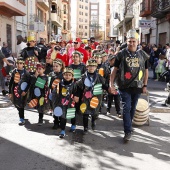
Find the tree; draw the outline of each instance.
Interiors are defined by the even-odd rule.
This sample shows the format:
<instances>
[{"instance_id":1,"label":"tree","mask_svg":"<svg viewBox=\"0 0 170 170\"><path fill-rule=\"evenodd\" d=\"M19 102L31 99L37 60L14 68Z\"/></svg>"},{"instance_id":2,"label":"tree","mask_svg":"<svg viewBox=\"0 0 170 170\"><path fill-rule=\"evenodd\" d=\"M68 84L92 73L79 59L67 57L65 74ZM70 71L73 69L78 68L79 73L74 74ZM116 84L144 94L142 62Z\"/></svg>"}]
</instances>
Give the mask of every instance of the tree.
<instances>
[{"instance_id":1,"label":"tree","mask_svg":"<svg viewBox=\"0 0 170 170\"><path fill-rule=\"evenodd\" d=\"M123 13L123 36L122 34L123 37L122 39L124 43L125 40L126 28L125 18L128 13L128 12L132 12L133 10L133 4L139 0L123 0L123 4L124 8Z\"/></svg>"}]
</instances>

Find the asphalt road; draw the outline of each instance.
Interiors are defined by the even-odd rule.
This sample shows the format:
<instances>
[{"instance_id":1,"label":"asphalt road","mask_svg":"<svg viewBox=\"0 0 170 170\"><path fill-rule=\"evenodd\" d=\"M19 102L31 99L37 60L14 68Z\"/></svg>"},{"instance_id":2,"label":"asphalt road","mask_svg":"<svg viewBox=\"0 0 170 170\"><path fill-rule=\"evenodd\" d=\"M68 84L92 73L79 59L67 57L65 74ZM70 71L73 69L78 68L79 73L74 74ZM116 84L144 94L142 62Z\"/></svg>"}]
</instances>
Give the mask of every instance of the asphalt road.
<instances>
[{"instance_id":1,"label":"asphalt road","mask_svg":"<svg viewBox=\"0 0 170 170\"><path fill-rule=\"evenodd\" d=\"M37 126L38 115L36 112L26 111L25 118L26 116L26 122L25 126L18 126L18 119L17 110L12 107L0 110L0 168L2 170L43 170L68 170L72 169L79 170L142 170L168 170L170 166L170 113L150 113L150 126L146 125L135 127L135 132L130 142L125 145L122 140L123 135L122 120L118 118L113 114L107 115L101 115L97 121L97 127L95 131L90 130L88 135L83 135L82 130L82 126L77 126L77 131L73 134L69 132L70 123L67 124L66 136L65 139L59 139L58 134L60 130L51 130L53 117L45 114L45 124L41 127ZM78 124L82 124L80 120Z\"/></svg>"}]
</instances>

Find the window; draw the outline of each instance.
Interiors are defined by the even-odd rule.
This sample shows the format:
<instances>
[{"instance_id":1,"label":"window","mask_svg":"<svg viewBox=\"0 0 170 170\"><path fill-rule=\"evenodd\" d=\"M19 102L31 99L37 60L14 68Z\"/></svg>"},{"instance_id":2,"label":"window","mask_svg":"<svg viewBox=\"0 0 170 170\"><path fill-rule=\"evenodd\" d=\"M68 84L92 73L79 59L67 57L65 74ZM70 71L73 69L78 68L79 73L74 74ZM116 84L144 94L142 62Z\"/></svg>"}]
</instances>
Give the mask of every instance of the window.
<instances>
[{"instance_id":1,"label":"window","mask_svg":"<svg viewBox=\"0 0 170 170\"><path fill-rule=\"evenodd\" d=\"M85 29L87 29L87 26L85 26Z\"/></svg>"},{"instance_id":2,"label":"window","mask_svg":"<svg viewBox=\"0 0 170 170\"><path fill-rule=\"evenodd\" d=\"M54 4L53 3L51 7L52 11L51 12L53 13L57 13L57 6Z\"/></svg>"},{"instance_id":3,"label":"window","mask_svg":"<svg viewBox=\"0 0 170 170\"><path fill-rule=\"evenodd\" d=\"M66 30L66 20L64 20L63 23L63 29Z\"/></svg>"},{"instance_id":4,"label":"window","mask_svg":"<svg viewBox=\"0 0 170 170\"><path fill-rule=\"evenodd\" d=\"M88 0L85 0L86 3L88 3Z\"/></svg>"},{"instance_id":5,"label":"window","mask_svg":"<svg viewBox=\"0 0 170 170\"><path fill-rule=\"evenodd\" d=\"M81 5L79 5L79 8L81 8Z\"/></svg>"},{"instance_id":6,"label":"window","mask_svg":"<svg viewBox=\"0 0 170 170\"><path fill-rule=\"evenodd\" d=\"M79 15L81 15L81 11L79 11Z\"/></svg>"},{"instance_id":7,"label":"window","mask_svg":"<svg viewBox=\"0 0 170 170\"><path fill-rule=\"evenodd\" d=\"M66 14L66 8L67 8L65 4L63 8L64 14Z\"/></svg>"},{"instance_id":8,"label":"window","mask_svg":"<svg viewBox=\"0 0 170 170\"><path fill-rule=\"evenodd\" d=\"M83 16L83 11L82 14Z\"/></svg>"},{"instance_id":9,"label":"window","mask_svg":"<svg viewBox=\"0 0 170 170\"><path fill-rule=\"evenodd\" d=\"M85 23L87 23L87 19L85 19Z\"/></svg>"},{"instance_id":10,"label":"window","mask_svg":"<svg viewBox=\"0 0 170 170\"><path fill-rule=\"evenodd\" d=\"M43 11L38 8L37 11L38 20L42 22L43 22Z\"/></svg>"},{"instance_id":11,"label":"window","mask_svg":"<svg viewBox=\"0 0 170 170\"><path fill-rule=\"evenodd\" d=\"M85 13L85 16L88 16L88 13Z\"/></svg>"},{"instance_id":12,"label":"window","mask_svg":"<svg viewBox=\"0 0 170 170\"><path fill-rule=\"evenodd\" d=\"M87 36L87 32L85 32L85 36Z\"/></svg>"},{"instance_id":13,"label":"window","mask_svg":"<svg viewBox=\"0 0 170 170\"><path fill-rule=\"evenodd\" d=\"M88 6L85 6L85 9L88 10Z\"/></svg>"},{"instance_id":14,"label":"window","mask_svg":"<svg viewBox=\"0 0 170 170\"><path fill-rule=\"evenodd\" d=\"M80 23L81 22L81 18L79 18Z\"/></svg>"}]
</instances>

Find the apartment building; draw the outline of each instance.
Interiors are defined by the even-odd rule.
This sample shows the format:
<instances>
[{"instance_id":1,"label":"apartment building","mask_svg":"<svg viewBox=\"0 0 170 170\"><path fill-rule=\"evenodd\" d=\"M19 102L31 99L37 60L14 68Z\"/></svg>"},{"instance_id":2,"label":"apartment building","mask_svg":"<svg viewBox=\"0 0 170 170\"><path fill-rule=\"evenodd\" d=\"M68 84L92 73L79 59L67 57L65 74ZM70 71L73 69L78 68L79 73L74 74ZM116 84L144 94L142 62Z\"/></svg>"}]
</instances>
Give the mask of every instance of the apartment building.
<instances>
[{"instance_id":1,"label":"apartment building","mask_svg":"<svg viewBox=\"0 0 170 170\"><path fill-rule=\"evenodd\" d=\"M100 27L99 22L99 1L95 0L91 0L89 6L90 4L90 12L89 10L90 14L89 24L90 26L90 37L95 37L95 39L98 39L100 36L99 31Z\"/></svg>"},{"instance_id":2,"label":"apartment building","mask_svg":"<svg viewBox=\"0 0 170 170\"><path fill-rule=\"evenodd\" d=\"M16 25L16 16L21 16L21 18L26 15L27 8L26 5L26 1L24 0L1 0L0 3L0 46L1 44L1 47L3 42L7 42L10 48L15 52L16 48L15 46L16 44L12 42L14 42L16 41L17 29L19 29L19 25Z\"/></svg>"},{"instance_id":3,"label":"apartment building","mask_svg":"<svg viewBox=\"0 0 170 170\"><path fill-rule=\"evenodd\" d=\"M69 40L70 38L71 21L71 0L62 0L62 7L63 7L62 9L63 13L62 18L63 18L62 33L62 39L65 40Z\"/></svg>"},{"instance_id":4,"label":"apartment building","mask_svg":"<svg viewBox=\"0 0 170 170\"><path fill-rule=\"evenodd\" d=\"M129 2L130 2L127 6L127 1L126 1L124 0L111 0L111 6L112 10L111 17L111 26L110 30L112 38L113 38L117 37L121 42L124 42L126 39L126 34L128 31L129 30L133 28L134 30L135 28L139 35L140 32L139 23L140 18L139 13L140 15L140 0L134 1L128 1ZM124 15L124 11L128 11L125 13ZM118 31L118 36L117 35L117 29ZM140 38L139 36L139 40L140 42Z\"/></svg>"},{"instance_id":5,"label":"apartment building","mask_svg":"<svg viewBox=\"0 0 170 170\"><path fill-rule=\"evenodd\" d=\"M106 0L106 20L105 25L106 23L105 29L106 27L105 32L105 38L103 39L108 40L110 40L110 25L111 27L110 22L110 15L111 13L110 8L111 4L110 6L110 0Z\"/></svg>"},{"instance_id":6,"label":"apartment building","mask_svg":"<svg viewBox=\"0 0 170 170\"><path fill-rule=\"evenodd\" d=\"M160 44L164 45L168 42L170 42L170 0L142 0L141 5L140 12L140 16L145 20L151 21L151 23L152 23L150 28L146 28L141 31L141 38L143 42L145 42L153 44Z\"/></svg>"},{"instance_id":7,"label":"apartment building","mask_svg":"<svg viewBox=\"0 0 170 170\"><path fill-rule=\"evenodd\" d=\"M77 7L76 8L76 17L75 22L76 20L76 26L75 35L76 37L80 37L81 39L85 39L89 38L89 0L77 0L77 2L75 2ZM74 18L73 19L74 21Z\"/></svg>"}]
</instances>

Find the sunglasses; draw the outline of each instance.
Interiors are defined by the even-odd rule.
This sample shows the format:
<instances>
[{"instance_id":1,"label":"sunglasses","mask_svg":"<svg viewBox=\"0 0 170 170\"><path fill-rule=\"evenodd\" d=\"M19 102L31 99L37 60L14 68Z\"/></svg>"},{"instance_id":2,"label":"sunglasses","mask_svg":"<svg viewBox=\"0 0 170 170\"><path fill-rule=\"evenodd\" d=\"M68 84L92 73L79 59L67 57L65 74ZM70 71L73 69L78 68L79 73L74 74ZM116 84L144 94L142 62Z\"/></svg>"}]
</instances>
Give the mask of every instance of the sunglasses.
<instances>
[{"instance_id":1,"label":"sunglasses","mask_svg":"<svg viewBox=\"0 0 170 170\"><path fill-rule=\"evenodd\" d=\"M74 44L78 44L78 42L74 42Z\"/></svg>"}]
</instances>

